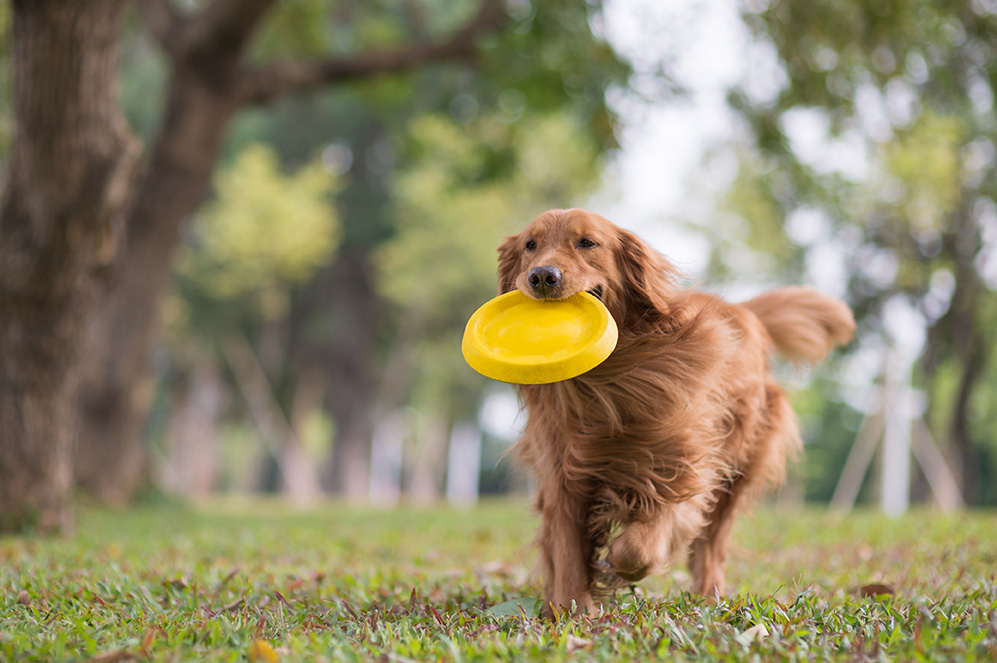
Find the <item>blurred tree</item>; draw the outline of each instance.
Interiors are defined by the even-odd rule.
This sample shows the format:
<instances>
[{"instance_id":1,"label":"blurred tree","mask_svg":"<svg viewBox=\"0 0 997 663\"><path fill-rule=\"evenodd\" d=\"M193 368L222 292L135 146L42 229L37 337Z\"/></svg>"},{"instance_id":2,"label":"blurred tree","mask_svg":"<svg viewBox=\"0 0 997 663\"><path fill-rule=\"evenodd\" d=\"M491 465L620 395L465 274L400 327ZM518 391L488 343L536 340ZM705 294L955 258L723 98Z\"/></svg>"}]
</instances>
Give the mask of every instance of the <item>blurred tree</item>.
<instances>
[{"instance_id":1,"label":"blurred tree","mask_svg":"<svg viewBox=\"0 0 997 663\"><path fill-rule=\"evenodd\" d=\"M482 114L462 127L441 116L428 115L415 122L406 150L414 156L411 165L403 169L395 190L394 207L398 229L375 253L376 283L396 321L380 398L376 406L384 413L407 404L428 420L440 423L422 437L443 436L441 440L422 439L421 446L445 448L450 430L457 421L475 421L487 381L467 367L458 351L466 319L479 305L496 294L496 248L504 236L518 230L541 211L581 198L598 182L600 151L583 125L553 114L532 115L514 124L501 111ZM442 472L422 479L441 488Z\"/></svg>"},{"instance_id":2,"label":"blurred tree","mask_svg":"<svg viewBox=\"0 0 997 663\"><path fill-rule=\"evenodd\" d=\"M797 275L827 270L830 250L848 272L851 301L870 333L884 334L884 308L899 296L918 312L929 330L919 378L930 397L933 423L955 459L967 503L981 499L977 454L987 436L972 427L971 411L975 389L988 374L993 340L984 321L993 317L997 301L992 257L997 247L997 180L995 94L997 86L997 16L981 2L957 0L940 3L917 0L791 2L774 0L748 6L743 17L757 40L754 52L776 56L768 69L776 85L760 85L754 78L732 93L729 100L744 120L754 141L753 150L744 156L730 208L742 210L753 246L776 257L779 267Z\"/></svg>"},{"instance_id":3,"label":"blurred tree","mask_svg":"<svg viewBox=\"0 0 997 663\"><path fill-rule=\"evenodd\" d=\"M591 31L588 18L597 7L568 0L537 6L510 6L510 28L482 46L477 68L459 70L426 69L413 76L282 100L268 113L245 113L236 123L224 154L230 155L248 140L266 140L290 163L302 162L319 152L326 168L343 174L343 188L335 200L343 221L343 241L335 261L321 269L313 280L292 292L289 316L264 328L250 326L266 371L275 387L286 418L293 422L321 402L333 417L335 438L325 478L328 487L355 498L367 498L373 427L385 411L422 389L398 384L397 338L412 338L398 329L409 323L374 281L378 268L373 257L384 242L392 242L403 222L396 173L429 168L437 156L420 136L430 126L420 119L427 115L468 129L460 135L468 150L481 155L482 166L471 175L453 181L454 193L469 189L515 198L521 194L510 176L520 167L510 148L494 144L497 139L519 140L536 127L538 118L554 114L573 126L583 149L598 155L614 144L613 121L604 101L608 86L626 83L628 70ZM400 29L385 30L383 22L400 21L404 31L422 34L439 18L432 14L375 12L365 4L355 7L352 26L371 21L369 28L356 28L360 35L391 35ZM495 225L486 213L464 221L458 232L471 244L487 234L488 260L477 267L494 272ZM453 308L445 311L461 327L459 305L442 284L435 292ZM557 149L557 142L546 148L549 131L536 137L534 150ZM560 190L552 185L545 207L565 203L553 197ZM480 131L480 124L505 126L505 133ZM446 415L429 429L446 431ZM541 47L546 56L541 60L528 54ZM280 46L269 36L265 37L268 49ZM460 254L447 259L461 262ZM451 368L450 360L437 365ZM537 209L523 210L531 217Z\"/></svg>"},{"instance_id":4,"label":"blurred tree","mask_svg":"<svg viewBox=\"0 0 997 663\"><path fill-rule=\"evenodd\" d=\"M245 299L263 318L276 318L287 314L289 287L308 281L319 267L329 262L339 241L339 223L329 201L336 182L317 160L290 176L282 175L277 154L266 146L255 144L244 147L228 169L221 172L216 179L216 197L204 206L179 262L179 273L183 280L197 285L204 296L217 300Z\"/></svg>"},{"instance_id":5,"label":"blurred tree","mask_svg":"<svg viewBox=\"0 0 997 663\"><path fill-rule=\"evenodd\" d=\"M186 397L189 390L213 394L215 374L202 368L212 363L211 349L219 348L278 470L281 491L302 502L318 496L318 478L307 463L295 423L278 402L271 371L266 370L273 343L253 346L246 335L262 329L265 337L281 341L283 335L272 330L280 327L290 314L293 290L307 282L331 260L342 230L330 199L338 184L317 157L292 175L281 174L278 156L271 147L250 142L236 154L231 164L216 176L216 196L197 213L186 243L179 252L176 274L177 290L168 296L167 340L177 381L175 417L192 420L192 426L171 423L168 450L171 459L170 476L195 475L198 468L183 465L185 460L195 464L202 456L195 447L215 448L214 431L196 403ZM201 490L211 489L211 475L203 480ZM202 434L191 440L191 429ZM210 414L218 420L220 412Z\"/></svg>"},{"instance_id":6,"label":"blurred tree","mask_svg":"<svg viewBox=\"0 0 997 663\"><path fill-rule=\"evenodd\" d=\"M117 36L122 27L125 0L98 0L90 3L56 2L14 3L11 35L14 135L0 208L0 387L0 531L35 526L43 530L59 530L69 523L68 499L72 476L71 457L74 434L74 406L86 329L93 315L101 284L101 275L115 259L120 224L140 148L121 115L117 100Z\"/></svg>"},{"instance_id":7,"label":"blurred tree","mask_svg":"<svg viewBox=\"0 0 997 663\"><path fill-rule=\"evenodd\" d=\"M0 345L6 358L0 377L0 406L4 443L0 467L4 477L19 476L0 495L4 526L17 527L32 519L51 529L65 523L70 439L77 443L76 482L108 501L123 502L135 491L145 464L142 431L152 392L149 360L158 325L159 309L183 223L202 201L228 125L245 109L273 103L294 92L374 78L386 73L413 71L434 60L465 61L475 66L423 72L418 83L375 84L364 93L379 99L380 110L360 123L370 130L349 146L354 156L352 184L341 196L347 210L340 259L325 272L329 289L346 291L347 308L336 322L350 322L344 336L368 343L361 353L349 352L350 342L336 351L356 357L368 355L376 301L369 280L371 247L391 234L391 221L381 197L394 161L391 138L418 109L447 107L459 122L471 122L479 109L499 105L512 114L566 108L606 147L613 143L613 120L603 96L609 85L626 82L627 69L590 26L598 5L564 0L542 4L489 0L473 5L309 1L279 5L272 0L214 0L173 5L167 0L139 0L140 23L159 46L160 58L148 60L144 88L127 90L126 97L152 99L161 80L161 111L132 116L137 130L151 141L145 158L120 113L117 74L119 47L132 21L126 0L88 2L85 20L71 2L13 3L12 8L14 138L0 221L5 241L0 254ZM125 43L127 57L148 52L139 40ZM340 383L365 387L340 369ZM79 430L71 402L80 394ZM501 23L509 27L485 39ZM353 444L336 444L337 455Z\"/></svg>"},{"instance_id":8,"label":"blurred tree","mask_svg":"<svg viewBox=\"0 0 997 663\"><path fill-rule=\"evenodd\" d=\"M4 527L21 527L31 519L52 530L66 524L72 439L78 440L77 480L107 500L124 501L134 492L143 462L139 440L151 393L148 360L157 325L159 304L182 221L202 201L226 126L239 110L297 90L413 69L430 60L466 59L474 53L476 37L502 21L500 2L486 0L469 19L464 12L447 12L448 34L399 47L261 62L249 55L253 35L276 3L272 0L215 0L182 12L165 0L145 0L140 3L145 21L170 63L164 111L149 156L140 170L136 168L140 149L120 112L118 96L118 52L128 3L123 0L103 0L82 4L54 0L43 3L13 3L12 56L15 133L0 215L4 244L0 251L0 347L5 358L0 376L0 418L2 430L0 517ZM77 438L73 405L82 359L87 359L81 426Z\"/></svg>"}]
</instances>

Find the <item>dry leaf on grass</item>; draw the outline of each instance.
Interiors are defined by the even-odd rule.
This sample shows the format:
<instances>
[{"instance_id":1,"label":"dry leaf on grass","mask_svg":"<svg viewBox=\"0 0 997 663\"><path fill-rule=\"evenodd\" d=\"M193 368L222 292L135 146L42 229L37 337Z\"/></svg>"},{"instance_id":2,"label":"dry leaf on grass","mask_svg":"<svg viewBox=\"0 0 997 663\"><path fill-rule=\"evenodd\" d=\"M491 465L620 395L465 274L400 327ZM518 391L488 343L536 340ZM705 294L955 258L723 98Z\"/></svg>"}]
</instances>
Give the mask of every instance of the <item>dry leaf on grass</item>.
<instances>
[{"instance_id":1,"label":"dry leaf on grass","mask_svg":"<svg viewBox=\"0 0 997 663\"><path fill-rule=\"evenodd\" d=\"M591 650L593 645L592 640L577 637L569 634L566 639L566 648L568 652L587 651Z\"/></svg>"},{"instance_id":2,"label":"dry leaf on grass","mask_svg":"<svg viewBox=\"0 0 997 663\"><path fill-rule=\"evenodd\" d=\"M879 583L871 583L860 588L859 593L861 596L869 598L875 598L879 596L890 595L895 595L895 589L890 585Z\"/></svg>"},{"instance_id":3,"label":"dry leaf on grass","mask_svg":"<svg viewBox=\"0 0 997 663\"><path fill-rule=\"evenodd\" d=\"M99 655L88 660L87 663L124 663L124 662L136 660L136 655L126 650L120 650Z\"/></svg>"},{"instance_id":4,"label":"dry leaf on grass","mask_svg":"<svg viewBox=\"0 0 997 663\"><path fill-rule=\"evenodd\" d=\"M249 649L248 656L251 663L278 663L280 659L277 653L266 640L256 640L251 645Z\"/></svg>"},{"instance_id":5,"label":"dry leaf on grass","mask_svg":"<svg viewBox=\"0 0 997 663\"><path fill-rule=\"evenodd\" d=\"M763 624L759 623L745 630L736 637L739 642L746 645L756 641L761 641L768 637L769 633L767 629Z\"/></svg>"}]
</instances>

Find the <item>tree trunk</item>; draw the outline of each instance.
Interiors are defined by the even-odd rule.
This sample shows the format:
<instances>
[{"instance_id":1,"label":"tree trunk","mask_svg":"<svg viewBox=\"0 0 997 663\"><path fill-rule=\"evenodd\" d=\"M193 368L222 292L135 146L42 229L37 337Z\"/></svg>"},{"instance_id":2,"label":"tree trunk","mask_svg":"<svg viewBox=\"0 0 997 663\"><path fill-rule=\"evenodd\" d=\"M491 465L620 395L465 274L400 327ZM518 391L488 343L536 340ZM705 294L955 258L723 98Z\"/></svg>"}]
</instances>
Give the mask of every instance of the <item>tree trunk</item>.
<instances>
[{"instance_id":1,"label":"tree trunk","mask_svg":"<svg viewBox=\"0 0 997 663\"><path fill-rule=\"evenodd\" d=\"M68 505L72 474L72 453L76 424L75 396L85 344L86 325L94 311L105 267L113 260L121 235L121 212L129 187L139 146L127 128L117 102L118 42L125 0L91 0L85 3L52 0L45 2L13 2L12 45L15 134L0 210L0 443L0 530L15 530L34 526L47 532L66 528L72 523Z\"/></svg>"},{"instance_id":2,"label":"tree trunk","mask_svg":"<svg viewBox=\"0 0 997 663\"><path fill-rule=\"evenodd\" d=\"M366 249L345 246L338 260L327 275L330 292L330 309L333 313L329 352L327 405L335 423L335 437L329 473L332 491L354 501L366 501L369 495L373 404L376 388L375 369L372 365L375 349L379 299L374 291L370 275L369 257Z\"/></svg>"},{"instance_id":3,"label":"tree trunk","mask_svg":"<svg viewBox=\"0 0 997 663\"><path fill-rule=\"evenodd\" d=\"M167 458L160 468L160 483L166 490L190 498L206 498L217 489L221 454L218 436L218 427L225 401L225 392L214 363L209 358L199 357L191 367L184 384L175 390L168 428Z\"/></svg>"},{"instance_id":4,"label":"tree trunk","mask_svg":"<svg viewBox=\"0 0 997 663\"><path fill-rule=\"evenodd\" d=\"M970 337L965 348L957 353L961 373L954 401L949 433L949 445L954 457L952 464L956 478L961 486L963 501L969 505L979 503L979 457L974 447L969 424L970 420L969 408L972 394L986 365L986 344L979 341L976 334L970 329Z\"/></svg>"},{"instance_id":5,"label":"tree trunk","mask_svg":"<svg viewBox=\"0 0 997 663\"><path fill-rule=\"evenodd\" d=\"M961 488L964 502L970 506L978 501L979 459L974 447L970 429L969 408L973 392L986 366L988 349L984 334L978 329L982 323L979 314L984 288L975 265L982 243L973 215L963 210L956 221L954 232L947 240L946 249L954 258L955 286L949 309L929 331L925 362L927 375L931 380L940 363L949 357L959 368L959 382L952 403L951 419L948 428L946 455L950 466Z\"/></svg>"},{"instance_id":6,"label":"tree trunk","mask_svg":"<svg viewBox=\"0 0 997 663\"><path fill-rule=\"evenodd\" d=\"M425 505L438 502L442 496L447 465L449 436L451 432L449 422L438 413L430 413L421 421L413 450L406 489L406 496L412 503Z\"/></svg>"},{"instance_id":7,"label":"tree trunk","mask_svg":"<svg viewBox=\"0 0 997 663\"><path fill-rule=\"evenodd\" d=\"M180 241L182 224L204 199L226 126L237 107L230 87L236 84L235 76L227 78L215 68L204 67L199 60L177 64L166 96L170 101L148 165L128 218L128 249L117 265L91 330L80 406L81 420L75 476L77 484L110 504L126 504L147 476L147 459L143 431L155 387L151 353L159 328L159 309L163 294L170 281L171 260Z\"/></svg>"}]
</instances>

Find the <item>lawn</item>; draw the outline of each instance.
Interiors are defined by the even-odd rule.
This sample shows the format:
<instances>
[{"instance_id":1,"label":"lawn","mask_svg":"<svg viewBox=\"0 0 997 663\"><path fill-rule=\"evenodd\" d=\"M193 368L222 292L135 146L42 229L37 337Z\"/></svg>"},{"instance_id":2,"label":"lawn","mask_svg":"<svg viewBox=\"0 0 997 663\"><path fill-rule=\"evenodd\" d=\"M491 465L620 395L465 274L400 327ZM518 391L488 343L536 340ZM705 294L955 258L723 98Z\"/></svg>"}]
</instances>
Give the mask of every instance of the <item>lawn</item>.
<instances>
[{"instance_id":1,"label":"lawn","mask_svg":"<svg viewBox=\"0 0 997 663\"><path fill-rule=\"evenodd\" d=\"M836 517L823 511L762 511L739 522L729 567L732 595L714 605L683 592L689 581L683 568L619 594L603 615L548 623L530 613L539 590L528 576L534 555L530 542L536 523L525 502L506 500L463 512L442 508L381 511L333 505L302 513L266 502L218 502L202 506L154 505L123 512L83 510L76 535L63 539L0 537L0 661L571 661L966 660L997 661L997 512L971 513L950 518L924 510L894 521L869 512Z\"/></svg>"}]
</instances>

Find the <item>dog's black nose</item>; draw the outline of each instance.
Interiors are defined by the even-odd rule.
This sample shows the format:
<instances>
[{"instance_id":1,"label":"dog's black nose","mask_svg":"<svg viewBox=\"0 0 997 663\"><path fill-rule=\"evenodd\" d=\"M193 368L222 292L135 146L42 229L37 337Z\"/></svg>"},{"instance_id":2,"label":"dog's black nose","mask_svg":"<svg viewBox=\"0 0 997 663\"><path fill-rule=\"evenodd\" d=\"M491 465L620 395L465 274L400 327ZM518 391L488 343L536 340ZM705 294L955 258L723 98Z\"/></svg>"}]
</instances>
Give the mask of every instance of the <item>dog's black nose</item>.
<instances>
[{"instance_id":1,"label":"dog's black nose","mask_svg":"<svg viewBox=\"0 0 997 663\"><path fill-rule=\"evenodd\" d=\"M560 283L562 276L560 269L554 266L540 266L530 270L528 281L531 287L535 290L546 291L555 287Z\"/></svg>"}]
</instances>

